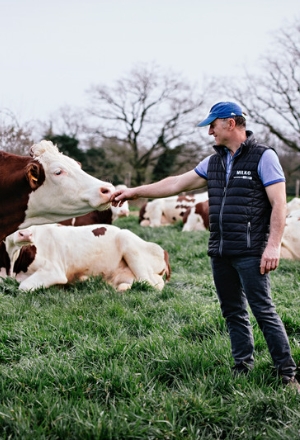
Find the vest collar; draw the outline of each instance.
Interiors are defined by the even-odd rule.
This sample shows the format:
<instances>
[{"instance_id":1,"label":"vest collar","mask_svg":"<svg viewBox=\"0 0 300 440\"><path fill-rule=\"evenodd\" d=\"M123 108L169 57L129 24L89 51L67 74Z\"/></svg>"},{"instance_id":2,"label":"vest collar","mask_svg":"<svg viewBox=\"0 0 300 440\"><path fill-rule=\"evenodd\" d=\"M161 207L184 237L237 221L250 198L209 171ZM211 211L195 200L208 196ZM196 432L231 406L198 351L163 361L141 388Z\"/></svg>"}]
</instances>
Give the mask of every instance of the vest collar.
<instances>
[{"instance_id":1,"label":"vest collar","mask_svg":"<svg viewBox=\"0 0 300 440\"><path fill-rule=\"evenodd\" d=\"M257 142L252 131L248 130L246 130L246 134L247 138L240 146L239 151L240 155L245 149L246 148L248 148L256 144ZM213 147L215 151L223 157L224 156L227 154L227 147L223 145L218 145L220 146L214 145Z\"/></svg>"}]
</instances>

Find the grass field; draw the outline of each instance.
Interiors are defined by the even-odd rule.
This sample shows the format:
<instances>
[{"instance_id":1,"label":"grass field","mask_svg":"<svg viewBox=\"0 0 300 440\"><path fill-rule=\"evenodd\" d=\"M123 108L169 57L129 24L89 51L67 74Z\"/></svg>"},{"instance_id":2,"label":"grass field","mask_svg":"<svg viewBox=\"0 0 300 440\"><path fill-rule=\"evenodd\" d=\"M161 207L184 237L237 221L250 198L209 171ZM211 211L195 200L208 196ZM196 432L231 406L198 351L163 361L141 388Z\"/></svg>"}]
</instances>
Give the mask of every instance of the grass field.
<instances>
[{"instance_id":1,"label":"grass field","mask_svg":"<svg viewBox=\"0 0 300 440\"><path fill-rule=\"evenodd\" d=\"M171 280L161 293L144 283L135 283L132 289L122 295L98 278L71 286L40 289L32 293L20 293L14 280L5 280L0 286L1 325L0 330L0 439L38 440L43 439L169 439L270 439L291 440L300 438L300 396L289 389L284 389L276 377L264 339L253 318L256 355L255 368L249 377L233 378L231 372L232 362L228 335L219 308L212 280L210 265L206 252L208 232L196 232L182 233L180 225L153 229L140 227L136 216L117 221L118 226L129 229L147 240L156 242L169 251L172 270ZM274 301L287 329L297 366L300 361L300 295L300 262L281 261L279 269L271 275Z\"/></svg>"}]
</instances>

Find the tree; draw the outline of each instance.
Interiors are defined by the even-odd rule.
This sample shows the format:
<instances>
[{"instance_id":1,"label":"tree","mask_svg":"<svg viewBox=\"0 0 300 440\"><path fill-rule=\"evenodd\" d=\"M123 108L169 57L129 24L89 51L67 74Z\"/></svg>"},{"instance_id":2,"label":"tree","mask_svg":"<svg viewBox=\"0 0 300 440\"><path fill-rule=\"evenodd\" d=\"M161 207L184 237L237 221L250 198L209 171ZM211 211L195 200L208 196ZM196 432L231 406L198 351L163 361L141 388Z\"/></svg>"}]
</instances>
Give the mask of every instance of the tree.
<instances>
[{"instance_id":1,"label":"tree","mask_svg":"<svg viewBox=\"0 0 300 440\"><path fill-rule=\"evenodd\" d=\"M92 119L90 130L93 136L98 136L102 139L113 140L123 145L124 149L130 150L126 157L132 169L132 183L138 186L151 178L151 171L159 160L161 169L163 159L170 160L172 151L172 161L174 162L187 143L192 144L195 136L199 110L204 102L204 95L200 95L197 91L178 76L172 73L164 74L155 66L140 65L132 70L129 74L116 82L115 86L111 87L100 85L92 87L89 92L91 103L88 112ZM201 134L197 130L198 146L198 153Z\"/></svg>"},{"instance_id":2,"label":"tree","mask_svg":"<svg viewBox=\"0 0 300 440\"><path fill-rule=\"evenodd\" d=\"M14 154L23 155L29 155L30 148L33 144L33 128L28 121L22 125L22 127L14 113L9 110L4 109L0 111L0 149Z\"/></svg>"},{"instance_id":3,"label":"tree","mask_svg":"<svg viewBox=\"0 0 300 440\"><path fill-rule=\"evenodd\" d=\"M271 51L262 57L262 73L258 76L246 73L245 79L236 81L231 79L226 88L233 97L241 104L248 114L253 122L267 129L270 134L281 141L282 145L288 151L300 152L300 20L298 19L292 24L287 24L287 26L279 30L274 37L274 41Z\"/></svg>"},{"instance_id":4,"label":"tree","mask_svg":"<svg viewBox=\"0 0 300 440\"><path fill-rule=\"evenodd\" d=\"M59 151L72 158L82 163L84 161L85 155L83 151L79 147L79 140L75 138L64 133L60 135L56 135L51 132L47 132L44 137L47 140L52 141L54 145L56 145Z\"/></svg>"}]
</instances>

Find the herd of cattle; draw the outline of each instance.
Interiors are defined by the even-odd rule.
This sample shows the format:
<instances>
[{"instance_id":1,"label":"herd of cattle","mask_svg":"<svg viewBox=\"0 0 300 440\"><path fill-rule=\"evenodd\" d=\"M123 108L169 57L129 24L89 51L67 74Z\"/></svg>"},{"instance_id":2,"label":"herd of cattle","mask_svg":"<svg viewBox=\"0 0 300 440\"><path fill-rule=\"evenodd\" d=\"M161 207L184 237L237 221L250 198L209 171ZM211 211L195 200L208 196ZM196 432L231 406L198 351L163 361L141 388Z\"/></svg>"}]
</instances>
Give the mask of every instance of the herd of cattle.
<instances>
[{"instance_id":1,"label":"herd of cattle","mask_svg":"<svg viewBox=\"0 0 300 440\"><path fill-rule=\"evenodd\" d=\"M127 229L121 229L112 224L117 218L129 215L129 207L126 201L121 208L110 206L109 200L115 189L112 184L97 179L85 173L77 162L59 152L57 148L49 141L43 141L32 146L30 156L21 156L0 152L0 277L13 276L19 283L19 289L27 291L40 287L70 283L79 280L84 280L93 275L99 275L119 291L124 291L130 288L135 280L145 281L160 290L169 279L171 272L168 252L155 243L145 241ZM169 225L182 220L183 224L182 231L206 230L209 226L208 213L208 193L170 197L147 202L139 211L139 225L154 227ZM300 260L300 199L296 198L287 204L287 218L281 246L281 257Z\"/></svg>"}]
</instances>

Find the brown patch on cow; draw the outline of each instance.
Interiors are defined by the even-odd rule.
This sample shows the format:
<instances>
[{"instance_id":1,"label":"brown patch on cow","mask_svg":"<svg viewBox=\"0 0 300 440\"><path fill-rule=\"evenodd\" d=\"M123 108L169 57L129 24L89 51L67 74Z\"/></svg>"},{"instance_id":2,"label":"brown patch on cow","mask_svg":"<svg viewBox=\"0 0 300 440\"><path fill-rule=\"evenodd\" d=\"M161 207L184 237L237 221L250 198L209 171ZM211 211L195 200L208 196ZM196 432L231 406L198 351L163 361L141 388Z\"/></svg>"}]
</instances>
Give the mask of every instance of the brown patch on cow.
<instances>
[{"instance_id":1,"label":"brown patch on cow","mask_svg":"<svg viewBox=\"0 0 300 440\"><path fill-rule=\"evenodd\" d=\"M207 199L206 201L202 202L198 202L195 206L195 214L197 214L201 216L202 217L205 228L208 229L209 227L209 203ZM192 208L190 207L184 212L183 217L183 223L184 225L187 221L188 217L190 214Z\"/></svg>"},{"instance_id":2,"label":"brown patch on cow","mask_svg":"<svg viewBox=\"0 0 300 440\"><path fill-rule=\"evenodd\" d=\"M68 219L60 222L60 224L64 225L81 226L95 224L112 224L112 211L110 207L109 209L101 211L93 211L87 214L80 216Z\"/></svg>"},{"instance_id":3,"label":"brown patch on cow","mask_svg":"<svg viewBox=\"0 0 300 440\"><path fill-rule=\"evenodd\" d=\"M5 268L7 276L9 274L10 266L10 259L8 253L7 254L5 243L2 241L0 244L0 270L2 267Z\"/></svg>"},{"instance_id":4,"label":"brown patch on cow","mask_svg":"<svg viewBox=\"0 0 300 440\"><path fill-rule=\"evenodd\" d=\"M105 235L105 234L107 230L108 229L104 227L101 227L97 228L93 230L92 229L92 233L96 236L101 236Z\"/></svg>"},{"instance_id":5,"label":"brown patch on cow","mask_svg":"<svg viewBox=\"0 0 300 440\"><path fill-rule=\"evenodd\" d=\"M197 203L195 206L195 213L201 216L203 220L205 228L208 229L209 225L209 203L207 199L206 201Z\"/></svg>"},{"instance_id":6,"label":"brown patch on cow","mask_svg":"<svg viewBox=\"0 0 300 440\"><path fill-rule=\"evenodd\" d=\"M170 280L171 274L171 268L169 262L169 254L165 249L164 252L164 258L166 265L166 266L162 272L158 274L161 276L165 274L166 276L166 282Z\"/></svg>"},{"instance_id":7,"label":"brown patch on cow","mask_svg":"<svg viewBox=\"0 0 300 440\"><path fill-rule=\"evenodd\" d=\"M146 219L145 216L146 209L147 203L145 203L145 205L144 203L140 209L139 214L139 222L140 224L142 220Z\"/></svg>"},{"instance_id":8,"label":"brown patch on cow","mask_svg":"<svg viewBox=\"0 0 300 440\"><path fill-rule=\"evenodd\" d=\"M27 272L29 265L34 261L36 254L37 251L36 246L32 245L26 245L28 246L23 246L20 250L19 256L18 257L14 264L13 271L16 275L17 274L21 272Z\"/></svg>"}]
</instances>

